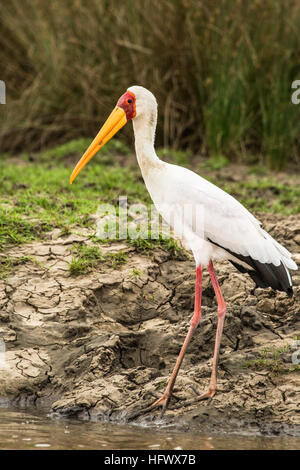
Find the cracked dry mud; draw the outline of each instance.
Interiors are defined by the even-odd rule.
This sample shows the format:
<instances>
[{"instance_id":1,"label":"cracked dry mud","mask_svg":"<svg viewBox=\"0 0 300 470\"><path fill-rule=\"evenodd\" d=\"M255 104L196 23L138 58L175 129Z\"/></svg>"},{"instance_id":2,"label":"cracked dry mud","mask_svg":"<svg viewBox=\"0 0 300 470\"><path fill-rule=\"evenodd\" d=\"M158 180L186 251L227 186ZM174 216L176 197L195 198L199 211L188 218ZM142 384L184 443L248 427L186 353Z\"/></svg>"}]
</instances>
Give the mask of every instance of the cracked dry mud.
<instances>
[{"instance_id":1,"label":"cracked dry mud","mask_svg":"<svg viewBox=\"0 0 300 470\"><path fill-rule=\"evenodd\" d=\"M56 229L47 240L9 249L4 253L13 258L31 256L34 260L16 266L8 278L0 281L0 337L6 344L5 362L1 362L0 398L18 405L46 406L59 414L82 418L126 422L129 413L154 401L153 392L160 394L164 389L187 331L193 308L194 282L194 264L192 260L173 260L167 252L159 249L147 254L141 254L124 242L101 245L102 253L126 251L129 257L124 265L113 268L106 263L87 275L71 276L68 270L73 243L90 243L87 228L62 238ZM202 432L241 432L300 435L299 402L299 369L291 362L295 338L299 339L300 273L294 272L294 296L291 300L283 293L276 293L269 289L255 289L250 279L236 271L228 262L216 263L216 269L228 308L221 348L219 371L219 385L223 388L210 403L200 402L185 408L176 409L176 398L172 399L166 415L160 420L159 409L138 418L136 422L143 424L173 425L179 429L198 429ZM207 271L204 277L202 320L190 345L176 383L174 396L189 400L193 398L192 385L205 392L210 376L217 318L216 305ZM295 254L295 259L299 266L300 222L296 216L284 218L275 215L259 214L265 228ZM266 364L257 361L265 359L264 351L273 351Z\"/></svg>"}]
</instances>

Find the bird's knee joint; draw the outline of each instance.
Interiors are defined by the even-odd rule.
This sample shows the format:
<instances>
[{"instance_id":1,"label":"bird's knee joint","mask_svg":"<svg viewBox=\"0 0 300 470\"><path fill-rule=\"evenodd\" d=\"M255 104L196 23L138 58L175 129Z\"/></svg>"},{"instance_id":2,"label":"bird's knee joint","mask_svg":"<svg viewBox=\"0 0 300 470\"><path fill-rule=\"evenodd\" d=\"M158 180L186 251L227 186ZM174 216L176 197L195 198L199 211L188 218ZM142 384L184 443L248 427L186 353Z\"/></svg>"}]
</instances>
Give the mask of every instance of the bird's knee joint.
<instances>
[{"instance_id":1,"label":"bird's knee joint","mask_svg":"<svg viewBox=\"0 0 300 470\"><path fill-rule=\"evenodd\" d=\"M190 324L192 328L197 328L197 327L199 323L199 321L191 321Z\"/></svg>"},{"instance_id":2,"label":"bird's knee joint","mask_svg":"<svg viewBox=\"0 0 300 470\"><path fill-rule=\"evenodd\" d=\"M201 318L201 313L200 315L198 314L197 316L193 316L190 322L190 324L192 328L196 328L197 327L199 323Z\"/></svg>"},{"instance_id":3,"label":"bird's knee joint","mask_svg":"<svg viewBox=\"0 0 300 470\"><path fill-rule=\"evenodd\" d=\"M224 305L224 306L218 309L218 317L222 317L225 316L226 312L226 305Z\"/></svg>"}]
</instances>

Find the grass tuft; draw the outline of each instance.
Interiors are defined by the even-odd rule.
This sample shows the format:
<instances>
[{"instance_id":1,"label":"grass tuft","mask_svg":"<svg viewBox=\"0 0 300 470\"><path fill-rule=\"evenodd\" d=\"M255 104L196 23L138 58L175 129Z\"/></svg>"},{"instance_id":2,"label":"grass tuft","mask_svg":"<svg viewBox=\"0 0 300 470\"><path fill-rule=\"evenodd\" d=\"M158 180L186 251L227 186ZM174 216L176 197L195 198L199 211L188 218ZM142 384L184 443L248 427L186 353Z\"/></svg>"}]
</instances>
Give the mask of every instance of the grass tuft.
<instances>
[{"instance_id":1,"label":"grass tuft","mask_svg":"<svg viewBox=\"0 0 300 470\"><path fill-rule=\"evenodd\" d=\"M69 271L71 275L78 275L85 274L91 271L102 262L105 260L105 259L100 250L97 246L93 246L87 245L81 244L83 245L76 244L73 248L75 254L69 264Z\"/></svg>"},{"instance_id":2,"label":"grass tuft","mask_svg":"<svg viewBox=\"0 0 300 470\"><path fill-rule=\"evenodd\" d=\"M245 362L244 367L259 371L265 370L269 371L273 375L277 375L290 372L292 368L286 366L285 355L291 351L291 345L285 345L280 348L265 348L259 351L259 357L255 359Z\"/></svg>"},{"instance_id":3,"label":"grass tuft","mask_svg":"<svg viewBox=\"0 0 300 470\"><path fill-rule=\"evenodd\" d=\"M14 269L17 266L24 264L28 262L35 262L34 258L33 258L29 256L23 256L16 258L0 255L0 279L6 279L9 275Z\"/></svg>"},{"instance_id":4,"label":"grass tuft","mask_svg":"<svg viewBox=\"0 0 300 470\"><path fill-rule=\"evenodd\" d=\"M135 247L138 251L143 252L151 251L159 247L169 252L172 259L176 259L180 260L187 259L188 255L186 251L182 248L174 238L166 238L160 235L158 240L146 239L141 238L131 239L127 240L129 244Z\"/></svg>"},{"instance_id":5,"label":"grass tuft","mask_svg":"<svg viewBox=\"0 0 300 470\"><path fill-rule=\"evenodd\" d=\"M75 254L69 264L69 271L71 275L79 275L87 273L92 271L96 268L98 268L104 265L104 263L108 263L111 267L115 268L121 265L126 263L127 259L127 254L122 251L115 253L110 253L105 256L103 256L98 246L94 245L77 244L73 247L73 251Z\"/></svg>"}]
</instances>

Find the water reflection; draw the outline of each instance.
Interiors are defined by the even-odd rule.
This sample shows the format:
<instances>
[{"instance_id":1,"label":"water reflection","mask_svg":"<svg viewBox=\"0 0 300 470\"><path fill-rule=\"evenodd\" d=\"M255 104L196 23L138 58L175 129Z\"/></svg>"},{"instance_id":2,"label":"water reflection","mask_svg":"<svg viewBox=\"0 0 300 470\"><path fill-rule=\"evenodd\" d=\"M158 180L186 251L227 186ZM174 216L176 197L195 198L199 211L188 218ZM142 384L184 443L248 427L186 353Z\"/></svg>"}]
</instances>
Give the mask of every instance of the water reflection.
<instances>
[{"instance_id":1,"label":"water reflection","mask_svg":"<svg viewBox=\"0 0 300 470\"><path fill-rule=\"evenodd\" d=\"M0 408L0 449L82 449L124 449L179 450L242 449L298 449L300 445L300 438L290 437L254 437L225 435L221 436L211 436L201 435L189 432L181 433L165 429L161 431L141 428L136 426L126 426L89 422L85 422L65 419L51 418L44 414L33 411L22 411L10 408Z\"/></svg>"}]
</instances>

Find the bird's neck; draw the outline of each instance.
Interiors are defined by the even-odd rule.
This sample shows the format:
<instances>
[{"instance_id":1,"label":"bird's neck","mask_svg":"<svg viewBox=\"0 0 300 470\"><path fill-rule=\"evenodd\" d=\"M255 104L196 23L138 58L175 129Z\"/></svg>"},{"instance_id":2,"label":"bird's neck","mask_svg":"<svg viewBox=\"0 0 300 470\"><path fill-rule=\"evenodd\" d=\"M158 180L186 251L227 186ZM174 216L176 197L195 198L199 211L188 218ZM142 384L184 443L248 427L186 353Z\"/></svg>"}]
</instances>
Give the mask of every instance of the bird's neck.
<instances>
[{"instance_id":1,"label":"bird's neck","mask_svg":"<svg viewBox=\"0 0 300 470\"><path fill-rule=\"evenodd\" d=\"M156 154L154 146L156 125L157 121L157 117L155 112L151 112L148 117L143 115L134 119L133 124L135 139L135 146L137 158L140 168L145 179L150 170L163 164Z\"/></svg>"}]
</instances>

